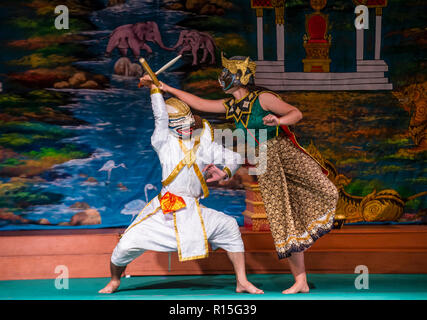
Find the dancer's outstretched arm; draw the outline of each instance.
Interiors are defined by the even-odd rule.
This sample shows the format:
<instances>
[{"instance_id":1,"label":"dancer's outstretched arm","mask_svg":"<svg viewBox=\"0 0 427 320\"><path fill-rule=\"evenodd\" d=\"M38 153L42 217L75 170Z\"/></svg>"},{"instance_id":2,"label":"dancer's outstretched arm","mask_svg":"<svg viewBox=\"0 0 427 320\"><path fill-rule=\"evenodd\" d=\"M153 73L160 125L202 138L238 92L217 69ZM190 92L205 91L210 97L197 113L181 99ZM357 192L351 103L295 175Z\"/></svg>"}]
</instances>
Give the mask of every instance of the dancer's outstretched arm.
<instances>
[{"instance_id":1,"label":"dancer's outstretched arm","mask_svg":"<svg viewBox=\"0 0 427 320\"><path fill-rule=\"evenodd\" d=\"M196 110L206 112L221 113L225 113L226 110L223 104L223 99L212 100L199 97L195 95L179 89L170 86L162 82L162 90L171 94L175 96L186 103L192 108Z\"/></svg>"},{"instance_id":2,"label":"dancer's outstretched arm","mask_svg":"<svg viewBox=\"0 0 427 320\"><path fill-rule=\"evenodd\" d=\"M201 98L195 95L179 89L170 86L163 82L160 82L161 86L160 87L163 92L167 92L175 96L179 99L186 103L193 109L200 111L206 112L221 113L225 113L226 110L223 104L223 99L212 100L208 99ZM144 75L140 80L144 83L151 81L151 79L148 75Z\"/></svg>"},{"instance_id":3,"label":"dancer's outstretched arm","mask_svg":"<svg viewBox=\"0 0 427 320\"><path fill-rule=\"evenodd\" d=\"M167 140L168 134L168 121L169 119L164 99L162 94L160 90L156 87L153 84L150 89L151 103L155 122L155 126L154 131L151 137L151 143L155 150L160 150L161 145Z\"/></svg>"}]
</instances>

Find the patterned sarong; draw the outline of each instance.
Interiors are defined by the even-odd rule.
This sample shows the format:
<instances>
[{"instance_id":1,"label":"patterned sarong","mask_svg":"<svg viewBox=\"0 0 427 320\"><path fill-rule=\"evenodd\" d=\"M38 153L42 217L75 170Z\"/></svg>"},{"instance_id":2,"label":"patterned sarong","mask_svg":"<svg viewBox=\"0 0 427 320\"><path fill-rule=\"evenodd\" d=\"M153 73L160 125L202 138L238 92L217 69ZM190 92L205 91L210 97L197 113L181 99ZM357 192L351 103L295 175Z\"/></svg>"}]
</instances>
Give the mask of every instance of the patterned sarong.
<instances>
[{"instance_id":1,"label":"patterned sarong","mask_svg":"<svg viewBox=\"0 0 427 320\"><path fill-rule=\"evenodd\" d=\"M311 246L318 238L329 232L332 228L336 205L339 197L337 188L326 176L317 162L294 145L288 137L280 135L266 141L267 149L264 155L260 154L260 164L266 165L267 170L258 176L259 185L270 227L279 259L290 257L292 252L300 252Z\"/></svg>"}]
</instances>

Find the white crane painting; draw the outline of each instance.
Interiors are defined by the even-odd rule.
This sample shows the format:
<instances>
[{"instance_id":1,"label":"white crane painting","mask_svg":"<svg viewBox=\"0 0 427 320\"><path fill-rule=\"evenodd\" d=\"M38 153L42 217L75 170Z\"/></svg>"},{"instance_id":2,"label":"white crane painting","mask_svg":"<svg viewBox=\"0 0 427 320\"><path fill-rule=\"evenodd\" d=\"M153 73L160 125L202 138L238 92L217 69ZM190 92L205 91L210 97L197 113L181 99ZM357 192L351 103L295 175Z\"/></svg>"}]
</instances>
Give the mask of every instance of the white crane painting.
<instances>
[{"instance_id":1,"label":"white crane painting","mask_svg":"<svg viewBox=\"0 0 427 320\"><path fill-rule=\"evenodd\" d=\"M131 221L133 220L135 215L136 215L145 207L149 200L148 199L148 190L157 190L157 189L154 185L150 184L146 184L144 188L145 197L145 201L139 199L133 200L127 203L120 213L126 215L132 215L132 217Z\"/></svg>"},{"instance_id":2,"label":"white crane painting","mask_svg":"<svg viewBox=\"0 0 427 320\"><path fill-rule=\"evenodd\" d=\"M111 172L114 169L119 167L123 167L123 168L127 169L127 168L124 163L121 163L117 165L116 166L114 160L109 160L97 171L107 171L107 183L109 183L110 182Z\"/></svg>"}]
</instances>

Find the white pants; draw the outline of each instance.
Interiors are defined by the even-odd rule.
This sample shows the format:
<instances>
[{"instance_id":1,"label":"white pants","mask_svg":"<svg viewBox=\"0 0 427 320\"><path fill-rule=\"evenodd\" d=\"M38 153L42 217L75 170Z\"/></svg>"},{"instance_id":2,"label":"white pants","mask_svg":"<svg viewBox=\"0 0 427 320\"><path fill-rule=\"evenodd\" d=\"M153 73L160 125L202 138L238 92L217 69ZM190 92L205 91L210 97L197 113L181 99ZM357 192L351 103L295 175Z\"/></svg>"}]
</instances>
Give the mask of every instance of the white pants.
<instances>
[{"instance_id":1,"label":"white pants","mask_svg":"<svg viewBox=\"0 0 427 320\"><path fill-rule=\"evenodd\" d=\"M160 209L158 212L125 232L114 250L110 261L117 266L125 266L143 253L148 250L163 252L173 252L178 250L173 219L165 221L163 213ZM216 210L200 206L208 240L213 250L220 248L230 252L244 252L244 246L238 224L234 218Z\"/></svg>"}]
</instances>

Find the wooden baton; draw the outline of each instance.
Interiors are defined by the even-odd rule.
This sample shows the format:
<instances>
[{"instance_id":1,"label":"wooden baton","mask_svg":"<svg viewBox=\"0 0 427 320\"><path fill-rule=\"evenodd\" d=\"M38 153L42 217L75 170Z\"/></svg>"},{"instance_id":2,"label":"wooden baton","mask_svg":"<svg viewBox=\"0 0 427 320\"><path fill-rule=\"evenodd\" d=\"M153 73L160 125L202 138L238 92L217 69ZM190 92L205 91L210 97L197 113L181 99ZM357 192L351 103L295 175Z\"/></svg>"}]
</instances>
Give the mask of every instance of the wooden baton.
<instances>
[{"instance_id":1,"label":"wooden baton","mask_svg":"<svg viewBox=\"0 0 427 320\"><path fill-rule=\"evenodd\" d=\"M140 58L139 61L146 72L150 77L155 85L158 87L160 87L160 83L156 75L152 70L145 59L144 58Z\"/></svg>"}]
</instances>

